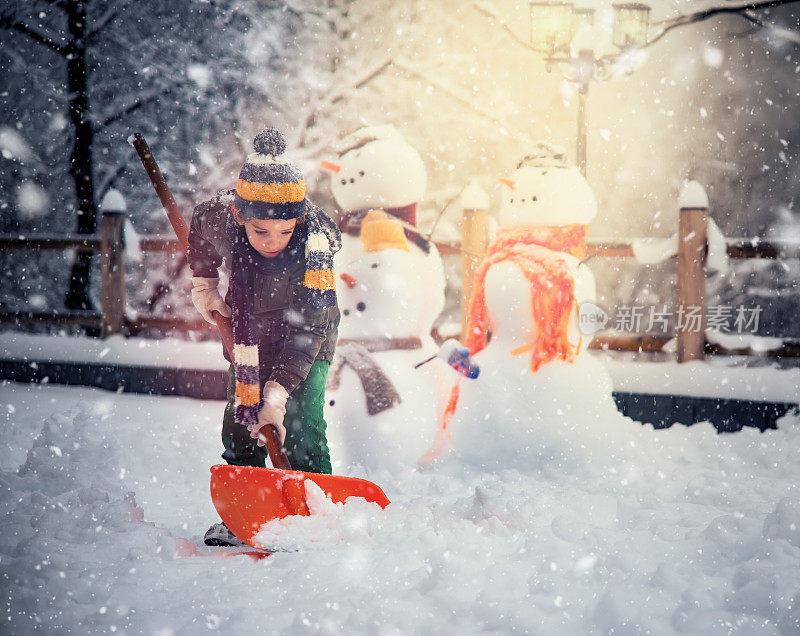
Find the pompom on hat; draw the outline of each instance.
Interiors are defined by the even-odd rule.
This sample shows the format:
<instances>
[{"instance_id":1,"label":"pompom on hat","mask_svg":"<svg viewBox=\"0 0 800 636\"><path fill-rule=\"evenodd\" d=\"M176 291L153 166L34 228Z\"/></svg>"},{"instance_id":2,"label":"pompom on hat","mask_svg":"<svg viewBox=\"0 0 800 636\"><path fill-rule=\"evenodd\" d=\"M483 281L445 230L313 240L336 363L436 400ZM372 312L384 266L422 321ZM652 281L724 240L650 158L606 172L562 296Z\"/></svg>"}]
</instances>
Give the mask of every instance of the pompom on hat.
<instances>
[{"instance_id":1,"label":"pompom on hat","mask_svg":"<svg viewBox=\"0 0 800 636\"><path fill-rule=\"evenodd\" d=\"M300 217L306 210L306 186L302 172L282 155L287 147L284 136L276 128L266 128L255 137L253 144L255 152L249 155L241 169L237 183L233 207L245 220L256 219L278 219L287 220Z\"/></svg>"},{"instance_id":2,"label":"pompom on hat","mask_svg":"<svg viewBox=\"0 0 800 636\"><path fill-rule=\"evenodd\" d=\"M364 218L361 225L361 242L365 252L374 252L389 249L397 249L409 251L409 246L401 223L382 210L371 210Z\"/></svg>"}]
</instances>

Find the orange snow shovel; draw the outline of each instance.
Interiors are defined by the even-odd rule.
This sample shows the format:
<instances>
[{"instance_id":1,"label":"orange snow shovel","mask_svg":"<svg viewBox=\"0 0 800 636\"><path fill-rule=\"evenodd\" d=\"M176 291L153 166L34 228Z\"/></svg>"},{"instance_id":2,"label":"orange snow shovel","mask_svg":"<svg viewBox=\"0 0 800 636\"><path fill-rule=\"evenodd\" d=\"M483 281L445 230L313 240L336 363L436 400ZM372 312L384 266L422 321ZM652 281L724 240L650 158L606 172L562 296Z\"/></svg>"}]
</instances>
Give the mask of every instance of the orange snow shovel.
<instances>
[{"instance_id":1,"label":"orange snow shovel","mask_svg":"<svg viewBox=\"0 0 800 636\"><path fill-rule=\"evenodd\" d=\"M255 538L262 525L272 520L294 515L309 516L305 498L305 479L313 481L334 503L341 503L351 497L359 497L384 507L390 503L383 491L373 483L362 479L318 473L251 467L216 465L211 468L211 492L212 500L220 516L232 532L249 546L261 549Z\"/></svg>"},{"instance_id":2,"label":"orange snow shovel","mask_svg":"<svg viewBox=\"0 0 800 636\"><path fill-rule=\"evenodd\" d=\"M211 468L211 492L212 500L221 518L236 536L252 547L260 548L253 539L265 522L291 515L309 515L305 492L305 480L310 479L335 503L343 502L350 497L359 497L384 507L390 502L379 486L362 479L293 470L280 440L280 435L276 427L270 425L266 430L266 447L274 468L245 467L226 465L216 465ZM143 136L135 132L128 140L137 152L167 214L170 222L184 250L188 251L189 229ZM233 333L230 320L214 311L214 318L225 348L233 360Z\"/></svg>"}]
</instances>

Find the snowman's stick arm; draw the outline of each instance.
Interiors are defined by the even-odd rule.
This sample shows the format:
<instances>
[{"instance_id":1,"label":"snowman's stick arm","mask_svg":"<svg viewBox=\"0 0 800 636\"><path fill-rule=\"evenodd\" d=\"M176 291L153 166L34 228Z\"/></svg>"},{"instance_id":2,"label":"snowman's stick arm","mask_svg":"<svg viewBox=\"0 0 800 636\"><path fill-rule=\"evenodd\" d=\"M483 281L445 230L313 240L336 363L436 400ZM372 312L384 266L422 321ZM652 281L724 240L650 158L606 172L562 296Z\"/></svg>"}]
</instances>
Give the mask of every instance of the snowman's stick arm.
<instances>
[{"instance_id":1,"label":"snowman's stick arm","mask_svg":"<svg viewBox=\"0 0 800 636\"><path fill-rule=\"evenodd\" d=\"M438 354L430 357L414 365L415 370L416 369L432 361L438 357L440 356Z\"/></svg>"},{"instance_id":2,"label":"snowman's stick arm","mask_svg":"<svg viewBox=\"0 0 800 636\"><path fill-rule=\"evenodd\" d=\"M449 340L443 343L438 353L419 363L413 366L415 369L437 358L441 358L459 374L471 379L477 378L480 373L480 369L469 354L468 350L455 340Z\"/></svg>"},{"instance_id":3,"label":"snowman's stick arm","mask_svg":"<svg viewBox=\"0 0 800 636\"><path fill-rule=\"evenodd\" d=\"M457 198L461 196L466 186L466 184L461 190L447 201L444 206L439 212L429 233L428 234L428 238L430 238L435 230L444 213L447 209Z\"/></svg>"},{"instance_id":4,"label":"snowman's stick arm","mask_svg":"<svg viewBox=\"0 0 800 636\"><path fill-rule=\"evenodd\" d=\"M436 244L431 237L431 231L426 235L421 233L419 229L400 218L390 212L387 212L392 218L400 223L404 229L408 230L413 236L413 242L428 254L430 251L430 244ZM463 249L462 247L450 244L447 244L448 247L456 250L462 253L472 256L477 259L481 260L485 256Z\"/></svg>"},{"instance_id":5,"label":"snowman's stick arm","mask_svg":"<svg viewBox=\"0 0 800 636\"><path fill-rule=\"evenodd\" d=\"M404 229L411 235L411 238L415 245L416 245L426 253L430 253L430 246L433 241L421 233L420 230L413 225L405 221L398 216L390 212L386 212L390 217L399 222Z\"/></svg>"}]
</instances>

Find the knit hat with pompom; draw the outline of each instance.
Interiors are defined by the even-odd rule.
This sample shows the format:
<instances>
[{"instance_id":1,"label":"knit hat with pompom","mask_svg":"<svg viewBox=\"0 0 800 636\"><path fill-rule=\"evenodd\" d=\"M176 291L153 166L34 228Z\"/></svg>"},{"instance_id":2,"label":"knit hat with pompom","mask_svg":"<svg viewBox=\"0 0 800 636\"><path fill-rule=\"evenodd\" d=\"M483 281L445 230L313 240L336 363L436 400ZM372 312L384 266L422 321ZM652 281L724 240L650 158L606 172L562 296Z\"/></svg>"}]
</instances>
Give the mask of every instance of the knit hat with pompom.
<instances>
[{"instance_id":1,"label":"knit hat with pompom","mask_svg":"<svg viewBox=\"0 0 800 636\"><path fill-rule=\"evenodd\" d=\"M254 219L293 219L301 216L306 211L306 188L303 173L283 156L286 146L285 137L275 128L266 128L255 137L253 144L255 152L248 156L239 174L233 208L247 220Z\"/></svg>"}]
</instances>

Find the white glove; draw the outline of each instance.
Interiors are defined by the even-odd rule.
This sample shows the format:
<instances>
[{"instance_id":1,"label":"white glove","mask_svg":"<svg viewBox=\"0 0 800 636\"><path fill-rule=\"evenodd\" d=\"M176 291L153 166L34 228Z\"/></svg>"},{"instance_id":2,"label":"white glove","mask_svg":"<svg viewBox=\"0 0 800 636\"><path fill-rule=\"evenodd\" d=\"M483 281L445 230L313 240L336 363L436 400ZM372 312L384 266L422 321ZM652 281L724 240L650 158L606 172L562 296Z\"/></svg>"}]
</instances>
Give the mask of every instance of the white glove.
<instances>
[{"instance_id":1,"label":"white glove","mask_svg":"<svg viewBox=\"0 0 800 636\"><path fill-rule=\"evenodd\" d=\"M218 278L212 278L192 277L193 288L191 294L193 304L206 321L212 324L216 324L212 316L212 312L216 311L227 318L231 318L231 309L224 301L218 291Z\"/></svg>"},{"instance_id":2,"label":"white glove","mask_svg":"<svg viewBox=\"0 0 800 636\"><path fill-rule=\"evenodd\" d=\"M262 428L268 425L274 425L280 433L281 445L286 439L286 429L283 423L284 416L286 412L286 403L290 395L283 386L274 381L269 381L264 385L263 396L263 402L258 415L258 423L248 426L251 438L257 439L258 446L264 446L266 442L266 435L262 432Z\"/></svg>"}]
</instances>

